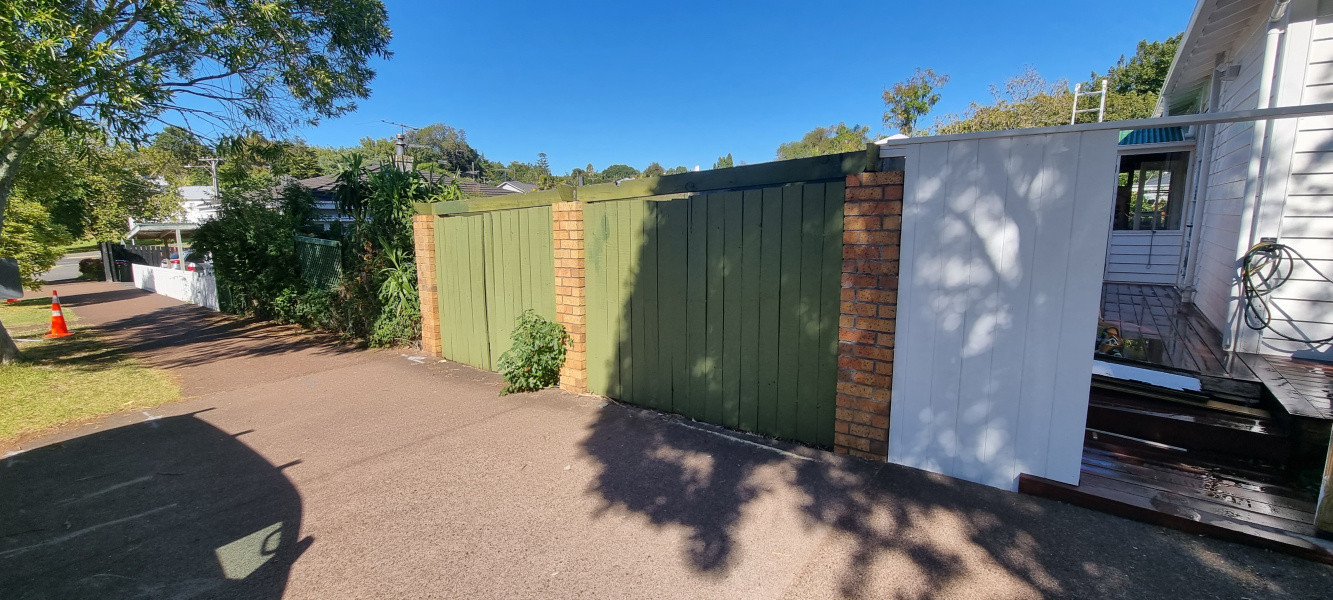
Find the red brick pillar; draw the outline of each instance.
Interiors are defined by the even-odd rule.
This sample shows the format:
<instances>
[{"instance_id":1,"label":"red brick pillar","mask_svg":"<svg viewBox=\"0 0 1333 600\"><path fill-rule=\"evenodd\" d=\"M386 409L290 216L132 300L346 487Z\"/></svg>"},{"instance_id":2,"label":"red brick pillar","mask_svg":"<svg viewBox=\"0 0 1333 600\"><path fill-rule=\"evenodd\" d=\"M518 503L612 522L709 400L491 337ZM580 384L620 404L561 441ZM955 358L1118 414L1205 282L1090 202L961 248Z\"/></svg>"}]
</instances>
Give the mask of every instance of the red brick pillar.
<instances>
[{"instance_id":1,"label":"red brick pillar","mask_svg":"<svg viewBox=\"0 0 1333 600\"><path fill-rule=\"evenodd\" d=\"M413 220L413 227L418 286L422 318L422 334L421 347L424 352L437 357L442 357L442 347L439 314L435 245L435 225L438 217L431 215L414 215Z\"/></svg>"},{"instance_id":2,"label":"red brick pillar","mask_svg":"<svg viewBox=\"0 0 1333 600\"><path fill-rule=\"evenodd\" d=\"M556 320L565 328L570 337L565 362L560 374L560 388L572 392L587 393L586 313L583 210L580 202L560 202L552 205L554 245L556 304Z\"/></svg>"},{"instance_id":3,"label":"red brick pillar","mask_svg":"<svg viewBox=\"0 0 1333 600\"><path fill-rule=\"evenodd\" d=\"M887 458L897 296L903 188L903 172L863 172L847 176L845 190L843 264L839 345L839 371L835 423L835 452L876 460Z\"/></svg>"}]
</instances>

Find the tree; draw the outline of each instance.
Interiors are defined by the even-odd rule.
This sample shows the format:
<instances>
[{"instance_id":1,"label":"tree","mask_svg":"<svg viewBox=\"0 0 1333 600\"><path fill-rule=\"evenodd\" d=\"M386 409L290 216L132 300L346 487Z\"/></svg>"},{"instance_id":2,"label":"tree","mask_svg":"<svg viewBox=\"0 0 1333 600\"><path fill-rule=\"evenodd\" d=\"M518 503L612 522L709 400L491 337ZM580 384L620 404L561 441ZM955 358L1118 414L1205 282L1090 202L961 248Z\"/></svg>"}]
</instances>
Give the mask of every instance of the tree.
<instances>
[{"instance_id":1,"label":"tree","mask_svg":"<svg viewBox=\"0 0 1333 600\"><path fill-rule=\"evenodd\" d=\"M21 285L31 290L39 290L42 284L38 276L52 268L63 253L63 247L72 241L70 234L62 227L52 221L46 207L37 202L18 197L6 209L5 229L0 239L0 256L18 258ZM0 330L0 336L5 336L4 332Z\"/></svg>"},{"instance_id":2,"label":"tree","mask_svg":"<svg viewBox=\"0 0 1333 600\"><path fill-rule=\"evenodd\" d=\"M1171 64L1183 37L1183 32L1161 41L1140 40L1137 45L1135 55L1127 60L1123 54L1115 66L1110 68L1105 76L1099 75L1094 71L1090 77L1089 82L1095 90L1100 88L1100 80L1104 77L1109 80L1108 86L1111 91L1122 94L1132 93L1158 95L1165 82Z\"/></svg>"},{"instance_id":3,"label":"tree","mask_svg":"<svg viewBox=\"0 0 1333 600\"><path fill-rule=\"evenodd\" d=\"M660 163L656 162L652 162L643 170L642 175L646 177L657 177L666 174L666 171Z\"/></svg>"},{"instance_id":4,"label":"tree","mask_svg":"<svg viewBox=\"0 0 1333 600\"><path fill-rule=\"evenodd\" d=\"M712 169L730 168L734 166L734 160L732 154L728 153L727 155L718 158L718 159L713 165Z\"/></svg>"},{"instance_id":5,"label":"tree","mask_svg":"<svg viewBox=\"0 0 1333 600\"><path fill-rule=\"evenodd\" d=\"M864 150L869 140L869 126L854 125L850 127L843 123L826 127L817 127L803 136L801 140L781 144L777 150L777 159L782 160L809 157L860 150Z\"/></svg>"},{"instance_id":6,"label":"tree","mask_svg":"<svg viewBox=\"0 0 1333 600\"><path fill-rule=\"evenodd\" d=\"M937 89L948 83L948 75L937 74L931 69L923 69L918 68L909 79L895 83L890 89L885 89L882 95L886 108L883 119L885 125L896 129L904 135L910 135L917 130L916 125L919 119L926 115L940 99Z\"/></svg>"},{"instance_id":7,"label":"tree","mask_svg":"<svg viewBox=\"0 0 1333 600\"><path fill-rule=\"evenodd\" d=\"M387 16L382 0L292 0L288 2L218 2L214 0L86 0L26 0L9 4L0 19L0 193L0 215L4 214L17 171L37 136L50 127L67 133L94 134L135 142L145 140L153 123L204 124L224 130L248 123L280 132L299 122L343 114L354 108L354 99L368 97L374 72L369 59L389 56ZM0 362L18 356L13 343L0 345Z\"/></svg>"},{"instance_id":8,"label":"tree","mask_svg":"<svg viewBox=\"0 0 1333 600\"><path fill-rule=\"evenodd\" d=\"M599 176L600 182L613 182L625 179L631 179L636 177L640 174L638 170L625 164L614 164L600 172Z\"/></svg>"}]
</instances>

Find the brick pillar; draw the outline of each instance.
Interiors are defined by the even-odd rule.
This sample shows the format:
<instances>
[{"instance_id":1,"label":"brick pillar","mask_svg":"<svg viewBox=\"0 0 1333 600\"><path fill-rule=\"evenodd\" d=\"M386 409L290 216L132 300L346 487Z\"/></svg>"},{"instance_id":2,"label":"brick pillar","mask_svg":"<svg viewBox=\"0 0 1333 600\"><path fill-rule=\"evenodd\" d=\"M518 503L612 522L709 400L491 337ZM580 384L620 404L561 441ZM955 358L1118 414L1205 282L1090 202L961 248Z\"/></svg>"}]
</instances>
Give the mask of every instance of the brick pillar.
<instances>
[{"instance_id":1,"label":"brick pillar","mask_svg":"<svg viewBox=\"0 0 1333 600\"><path fill-rule=\"evenodd\" d=\"M883 461L887 456L898 281L903 187L903 172L862 172L846 177L840 330L838 350L839 368L835 423L834 452Z\"/></svg>"},{"instance_id":2,"label":"brick pillar","mask_svg":"<svg viewBox=\"0 0 1333 600\"><path fill-rule=\"evenodd\" d=\"M565 361L560 374L560 388L572 392L587 393L586 312L583 211L580 202L561 202L552 204L554 247L556 302L556 320L564 326L570 338Z\"/></svg>"},{"instance_id":3,"label":"brick pillar","mask_svg":"<svg viewBox=\"0 0 1333 600\"><path fill-rule=\"evenodd\" d=\"M413 227L418 286L422 317L422 334L421 347L424 352L437 357L442 357L442 347L439 316L438 291L436 282L435 227L438 217L431 215L414 215L413 220Z\"/></svg>"}]
</instances>

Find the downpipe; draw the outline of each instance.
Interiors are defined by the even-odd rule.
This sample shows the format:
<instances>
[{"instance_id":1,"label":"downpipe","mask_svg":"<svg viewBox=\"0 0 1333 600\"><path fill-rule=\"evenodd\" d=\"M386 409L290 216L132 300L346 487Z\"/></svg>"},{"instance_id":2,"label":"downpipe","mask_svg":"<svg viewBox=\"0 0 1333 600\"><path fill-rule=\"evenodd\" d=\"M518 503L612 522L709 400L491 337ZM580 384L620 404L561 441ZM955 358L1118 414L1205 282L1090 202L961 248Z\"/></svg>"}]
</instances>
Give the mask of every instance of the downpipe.
<instances>
[{"instance_id":1,"label":"downpipe","mask_svg":"<svg viewBox=\"0 0 1333 600\"><path fill-rule=\"evenodd\" d=\"M1272 138L1272 119L1255 121L1254 140L1260 140L1260 150L1257 159L1251 159L1251 168L1246 182L1244 199L1246 199L1242 221L1248 220L1249 228L1245 244L1238 249L1237 257L1244 256L1257 242L1259 219L1264 187L1263 180L1266 174ZM1260 78L1259 108L1264 109L1273 107L1273 96L1277 81L1282 76L1278 68L1280 52L1287 28L1289 0L1279 0L1275 5L1269 19L1264 56L1264 63ZM1247 349L1238 347L1242 344L1242 330L1245 326L1244 311L1244 288L1238 277L1232 302L1233 322L1224 335L1223 349L1227 354L1227 367L1228 371L1234 362L1234 353Z\"/></svg>"}]
</instances>

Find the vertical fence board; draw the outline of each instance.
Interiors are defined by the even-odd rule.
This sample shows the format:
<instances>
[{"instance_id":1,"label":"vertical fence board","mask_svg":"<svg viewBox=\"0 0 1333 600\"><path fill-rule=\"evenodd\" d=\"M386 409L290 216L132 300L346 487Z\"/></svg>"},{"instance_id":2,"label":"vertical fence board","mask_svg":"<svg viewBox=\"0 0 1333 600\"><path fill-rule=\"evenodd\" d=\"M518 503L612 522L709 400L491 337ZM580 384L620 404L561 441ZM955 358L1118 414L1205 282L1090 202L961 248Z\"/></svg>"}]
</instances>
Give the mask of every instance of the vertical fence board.
<instances>
[{"instance_id":1,"label":"vertical fence board","mask_svg":"<svg viewBox=\"0 0 1333 600\"><path fill-rule=\"evenodd\" d=\"M495 359L490 356L490 347L488 340L485 286L486 271L484 264L484 249L485 244L482 221L473 215L464 220L468 230L468 250L470 265L469 290L474 311L470 320L470 337L473 341L472 351L474 366L495 370Z\"/></svg>"},{"instance_id":2,"label":"vertical fence board","mask_svg":"<svg viewBox=\"0 0 1333 600\"><path fill-rule=\"evenodd\" d=\"M783 201L781 188L767 188L762 191L761 256L761 277L758 313L762 325L759 330L759 392L757 400L757 431L769 435L777 435L777 408L779 400L779 328L780 318L782 213ZM841 255L841 246L839 241L839 258Z\"/></svg>"},{"instance_id":3,"label":"vertical fence board","mask_svg":"<svg viewBox=\"0 0 1333 600\"><path fill-rule=\"evenodd\" d=\"M701 420L706 419L708 398L706 366L707 356L707 275L708 271L707 250L707 195L697 195L688 199L689 219L687 253L688 269L687 273L688 349L686 360L689 376L689 384L686 401L688 409L683 413L690 417Z\"/></svg>"},{"instance_id":4,"label":"vertical fence board","mask_svg":"<svg viewBox=\"0 0 1333 600\"><path fill-rule=\"evenodd\" d=\"M635 250L632 246L632 230L630 208L625 202L619 202L610 207L614 212L614 217L616 240L615 251L618 257L618 269L615 280L616 305L619 318L617 332L619 363L620 392L621 398L629 402L635 402L634 392L634 382L631 321L632 274L635 269Z\"/></svg>"},{"instance_id":5,"label":"vertical fence board","mask_svg":"<svg viewBox=\"0 0 1333 600\"><path fill-rule=\"evenodd\" d=\"M657 203L659 214L658 226L659 262L659 385L670 389L662 408L682 413L688 412L688 390L689 364L687 357L689 323L686 316L687 291L686 282L688 219L688 199Z\"/></svg>"},{"instance_id":6,"label":"vertical fence board","mask_svg":"<svg viewBox=\"0 0 1333 600\"><path fill-rule=\"evenodd\" d=\"M720 270L723 275L724 286L723 293L722 410L722 424L731 427L739 426L741 373L740 368L741 356L743 352L741 344L742 296L743 292L741 270L744 231L742 194L738 192L727 192L721 196L724 214L724 238L723 257Z\"/></svg>"},{"instance_id":7,"label":"vertical fence board","mask_svg":"<svg viewBox=\"0 0 1333 600\"><path fill-rule=\"evenodd\" d=\"M820 446L833 446L837 373L837 350L840 309L842 248L845 182L834 182L825 185L824 208L823 253L821 269L822 282L820 287L819 360L817 375L818 424L815 437Z\"/></svg>"},{"instance_id":8,"label":"vertical fence board","mask_svg":"<svg viewBox=\"0 0 1333 600\"><path fill-rule=\"evenodd\" d=\"M758 400L759 390L758 373L761 348L759 341L760 317L759 305L760 259L760 242L762 222L762 190L748 190L743 195L742 254L739 276L742 296L740 302L740 342L739 346L740 376L738 427L743 430L756 431L758 426Z\"/></svg>"},{"instance_id":9,"label":"vertical fence board","mask_svg":"<svg viewBox=\"0 0 1333 600\"><path fill-rule=\"evenodd\" d=\"M779 348L778 367L779 374L776 435L787 438L794 438L797 434L797 421L798 381L801 328L799 318L801 271L801 210L803 185L793 185L782 188L782 215L781 254L782 269L780 280Z\"/></svg>"},{"instance_id":10,"label":"vertical fence board","mask_svg":"<svg viewBox=\"0 0 1333 600\"><path fill-rule=\"evenodd\" d=\"M651 407L664 410L670 410L670 374L661 370L660 348L663 337L659 325L660 296L661 290L659 283L660 276L659 253L660 241L658 225L658 202L643 202L643 224L642 257L640 263L640 279L643 283L637 287L643 298L642 306L645 337L643 347L641 368L647 372L643 388Z\"/></svg>"},{"instance_id":11,"label":"vertical fence board","mask_svg":"<svg viewBox=\"0 0 1333 600\"><path fill-rule=\"evenodd\" d=\"M633 268L627 275L626 282L628 286L631 331L629 340L633 379L633 397L635 402L644 406L655 407L655 403L650 396L651 367L646 359L646 345L648 336L645 304L648 281L646 274L649 259L644 241L645 202L639 201L628 202L621 209L627 209L627 225L629 229L628 251L632 261Z\"/></svg>"},{"instance_id":12,"label":"vertical fence board","mask_svg":"<svg viewBox=\"0 0 1333 600\"><path fill-rule=\"evenodd\" d=\"M724 300L725 277L723 272L725 235L725 211L720 194L707 194L707 293L706 300L707 320L706 375L707 387L707 405L704 419L709 422L722 423L724 419L723 408L722 371Z\"/></svg>"},{"instance_id":13,"label":"vertical fence board","mask_svg":"<svg viewBox=\"0 0 1333 600\"><path fill-rule=\"evenodd\" d=\"M798 439L815 439L819 420L818 406L819 402L818 369L822 357L819 342L819 315L822 279L820 271L823 260L824 184L806 184L803 188L801 208L802 212L800 235L801 250L799 299L797 309L798 321L798 345L797 430L796 435Z\"/></svg>"},{"instance_id":14,"label":"vertical fence board","mask_svg":"<svg viewBox=\"0 0 1333 600\"><path fill-rule=\"evenodd\" d=\"M606 203L584 205L585 267L586 304L587 308L586 344L588 355L588 379L589 393L610 395L610 366L606 361L612 356L610 332L606 322L614 312L607 309L606 281L609 270L607 263L607 225L605 215Z\"/></svg>"}]
</instances>

